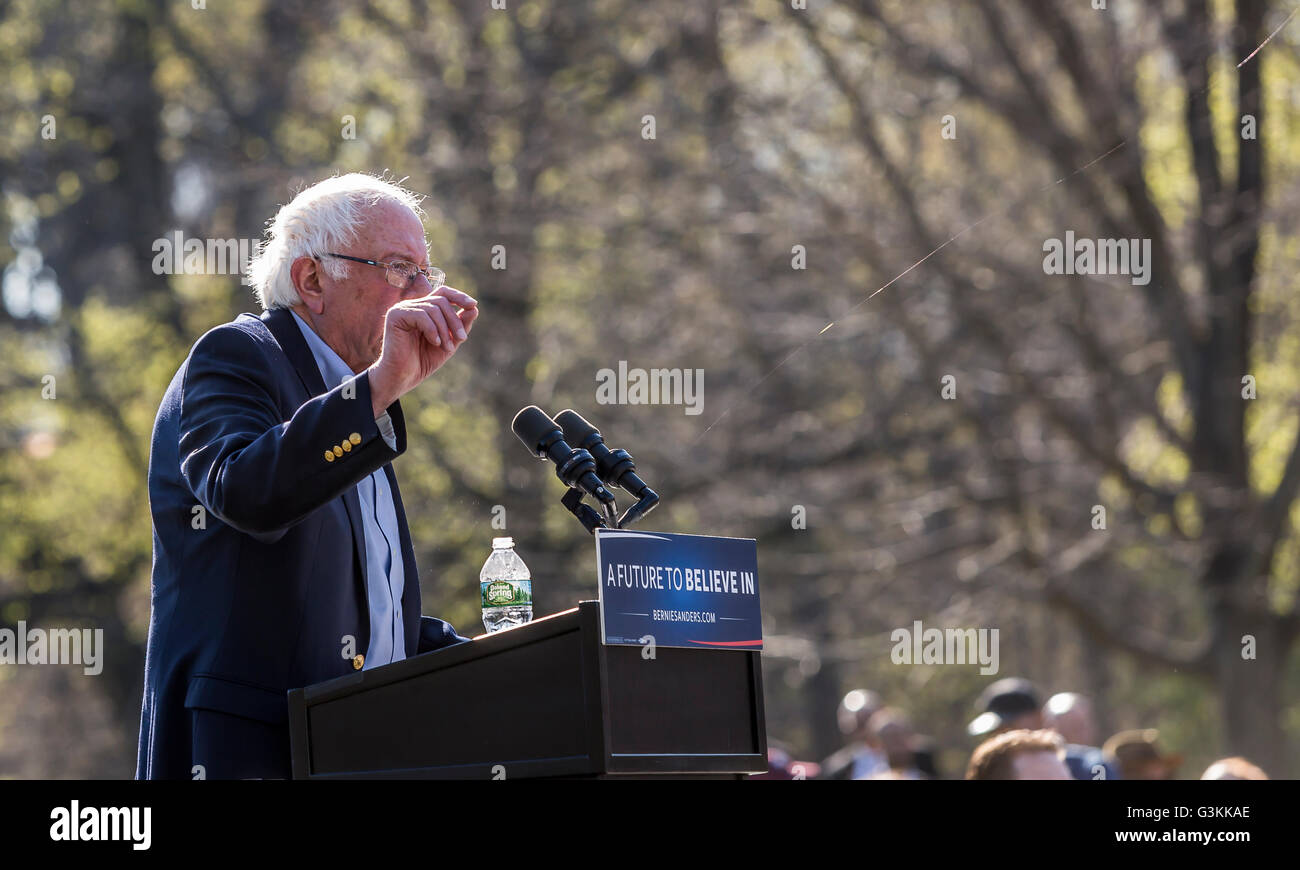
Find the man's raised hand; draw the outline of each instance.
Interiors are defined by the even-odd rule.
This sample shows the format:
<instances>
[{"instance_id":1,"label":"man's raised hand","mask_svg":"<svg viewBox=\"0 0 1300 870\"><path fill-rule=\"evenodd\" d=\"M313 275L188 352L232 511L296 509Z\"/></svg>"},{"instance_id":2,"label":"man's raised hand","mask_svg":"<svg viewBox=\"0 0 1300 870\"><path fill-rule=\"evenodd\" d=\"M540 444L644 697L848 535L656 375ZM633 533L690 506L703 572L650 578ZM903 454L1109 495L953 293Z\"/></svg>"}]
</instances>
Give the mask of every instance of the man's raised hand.
<instances>
[{"instance_id":1,"label":"man's raised hand","mask_svg":"<svg viewBox=\"0 0 1300 870\"><path fill-rule=\"evenodd\" d=\"M447 286L442 286L426 296L397 303L386 312L382 350L379 359L368 369L373 410L376 418L391 404L419 384L445 363L466 340L478 313L476 299L461 291Z\"/></svg>"}]
</instances>

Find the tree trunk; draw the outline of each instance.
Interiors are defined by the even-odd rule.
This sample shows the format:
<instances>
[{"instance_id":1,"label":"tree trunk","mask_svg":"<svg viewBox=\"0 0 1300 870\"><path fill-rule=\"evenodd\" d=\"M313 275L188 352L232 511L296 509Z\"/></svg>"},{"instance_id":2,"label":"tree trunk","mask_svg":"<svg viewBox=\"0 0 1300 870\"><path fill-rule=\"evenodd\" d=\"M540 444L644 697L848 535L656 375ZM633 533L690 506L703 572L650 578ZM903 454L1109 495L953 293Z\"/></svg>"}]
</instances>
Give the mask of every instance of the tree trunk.
<instances>
[{"instance_id":1,"label":"tree trunk","mask_svg":"<svg viewBox=\"0 0 1300 870\"><path fill-rule=\"evenodd\" d=\"M1283 672L1292 640L1291 633L1281 619L1249 601L1242 600L1240 581L1235 589L1224 587L1211 603L1212 641L1210 651L1212 671L1219 691L1220 716L1224 727L1224 750L1227 755L1240 755L1260 766L1274 779L1290 776L1281 718L1281 693ZM1200 772L1185 771L1184 775L1196 775ZM1253 637L1253 650L1247 643Z\"/></svg>"}]
</instances>

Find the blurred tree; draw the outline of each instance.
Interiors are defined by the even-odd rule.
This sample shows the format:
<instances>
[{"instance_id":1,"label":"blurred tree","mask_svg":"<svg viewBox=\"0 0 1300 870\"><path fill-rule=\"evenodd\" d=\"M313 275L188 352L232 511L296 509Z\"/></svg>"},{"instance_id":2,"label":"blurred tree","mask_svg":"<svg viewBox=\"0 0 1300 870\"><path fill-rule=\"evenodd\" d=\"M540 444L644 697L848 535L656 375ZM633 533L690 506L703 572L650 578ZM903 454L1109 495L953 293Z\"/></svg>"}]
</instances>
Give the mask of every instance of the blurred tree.
<instances>
[{"instance_id":1,"label":"blurred tree","mask_svg":"<svg viewBox=\"0 0 1300 870\"><path fill-rule=\"evenodd\" d=\"M1043 2L953 4L851 1L794 11L788 3L515 2L505 10L444 0L234 0L221 6L127 1L99 5L17 2L0 7L0 193L0 433L0 622L103 626L109 648L102 679L0 676L22 687L24 710L0 704L0 774L130 775L149 606L148 438L159 398L193 340L254 303L235 275L155 275L153 242L176 231L200 239L249 239L298 189L336 171L385 171L425 194L434 260L484 307L472 343L409 400L410 451L397 463L429 611L477 630L476 575L493 535L512 534L536 577L539 614L594 596L589 537L555 505L563 489L508 431L519 406L576 407L631 452L665 501L644 527L759 538L770 732L815 755L835 748L838 694L865 679L906 703L921 729L936 730L957 773L970 701L987 679L970 668L907 669L889 664L890 631L912 624L1001 627L1003 663L1049 685L1083 680L1116 725L1175 724L1197 753L1218 755L1219 726L1200 720L1218 702L1225 749L1283 771L1283 711L1294 702L1297 563L1297 305L1287 283L1297 261L1294 136L1293 54L1269 49L1233 69L1281 20L1263 1L1122 4L1096 11ZM1043 275L1041 243L1070 229L1082 236L1152 239L1153 281ZM676 405L591 408L600 369L628 366L704 369L707 387L701 416ZM89 740L84 723L102 708L114 723ZM868 294L951 240L864 305ZM1243 375L1254 375L1259 399L1241 399ZM1258 139L1241 139L1243 114L1252 114ZM1094 504L1107 509L1106 530L1091 528ZM1257 639L1253 661L1240 658L1245 634Z\"/></svg>"},{"instance_id":2,"label":"blurred tree","mask_svg":"<svg viewBox=\"0 0 1300 870\"><path fill-rule=\"evenodd\" d=\"M1271 145L1272 173L1294 171L1295 158L1276 131L1292 125L1287 94L1266 101L1261 70L1293 66L1291 57L1266 52L1235 69L1269 34L1264 0L1210 6L1197 0L1096 11L1040 2L930 6L858 0L818 15L789 13L835 96L817 95L801 115L821 125L817 140L846 146L828 159L789 135L781 147L796 173L781 173L772 187L798 180L793 199L819 206L802 229L830 250L817 278L846 281L861 299L863 264L879 282L927 256L860 314L847 297L835 330L857 339L869 317L878 344L905 337L911 401L874 389L861 450L918 458L886 466L895 478L919 471L913 529L934 552L961 547L955 573L963 589L997 586L1025 600L1046 602L1074 620L1091 649L1121 651L1151 669L1201 676L1216 688L1228 752L1247 754L1271 770L1287 770L1282 721L1284 675L1297 627L1294 504L1300 482L1300 449L1294 412L1293 304L1280 279L1294 262L1293 245L1260 250L1262 233L1293 224L1292 203L1268 197L1265 144ZM1070 229L1082 237L1150 240L1152 281L1043 275L1040 243ZM786 127L800 108L793 98L773 111ZM865 183L836 190L850 166ZM941 402L940 388L950 374L956 400ZM1108 511L1104 530L1093 527L1096 505ZM819 344L806 355L824 359L837 353ZM874 352L855 370L879 372ZM879 544L894 571L899 549Z\"/></svg>"}]
</instances>

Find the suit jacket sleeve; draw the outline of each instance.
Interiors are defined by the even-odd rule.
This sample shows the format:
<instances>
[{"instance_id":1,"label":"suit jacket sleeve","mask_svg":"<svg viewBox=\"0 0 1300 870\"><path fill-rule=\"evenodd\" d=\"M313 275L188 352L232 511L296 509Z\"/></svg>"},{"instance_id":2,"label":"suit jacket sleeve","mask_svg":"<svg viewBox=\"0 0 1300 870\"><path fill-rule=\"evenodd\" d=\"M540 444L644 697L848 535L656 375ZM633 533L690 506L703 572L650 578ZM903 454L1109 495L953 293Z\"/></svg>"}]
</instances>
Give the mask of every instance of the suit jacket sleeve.
<instances>
[{"instance_id":1,"label":"suit jacket sleeve","mask_svg":"<svg viewBox=\"0 0 1300 870\"><path fill-rule=\"evenodd\" d=\"M238 329L219 328L203 336L191 352L182 390L179 444L181 474L200 505L223 522L268 543L281 537L287 529L405 451L406 435L400 407L396 401L387 409L394 426L397 447L391 449L381 435L372 413L368 373L364 373L301 405L287 422L282 419L270 359L254 337ZM355 432L361 439L341 456L326 460L324 454L347 440Z\"/></svg>"},{"instance_id":2,"label":"suit jacket sleeve","mask_svg":"<svg viewBox=\"0 0 1300 870\"><path fill-rule=\"evenodd\" d=\"M469 642L471 638L460 636L448 622L434 617L422 616L421 621L417 653L424 653L463 642Z\"/></svg>"}]
</instances>

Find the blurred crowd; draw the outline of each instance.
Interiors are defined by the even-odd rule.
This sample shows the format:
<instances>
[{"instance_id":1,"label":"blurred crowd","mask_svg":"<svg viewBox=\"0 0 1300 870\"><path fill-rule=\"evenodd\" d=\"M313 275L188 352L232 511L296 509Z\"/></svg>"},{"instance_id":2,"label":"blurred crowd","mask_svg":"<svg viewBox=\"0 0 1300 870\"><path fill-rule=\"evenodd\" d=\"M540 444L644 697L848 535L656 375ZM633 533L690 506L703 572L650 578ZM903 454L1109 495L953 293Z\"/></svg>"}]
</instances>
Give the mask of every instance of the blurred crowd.
<instances>
[{"instance_id":1,"label":"blurred crowd","mask_svg":"<svg viewBox=\"0 0 1300 870\"><path fill-rule=\"evenodd\" d=\"M965 729L975 745L963 775L971 780L1052 779L1168 780L1181 778L1182 756L1163 747L1157 728L1122 730L1101 742L1092 705L1086 696L1073 692L1056 693L1043 702L1037 688L1026 679L1011 677L998 680L987 687L976 702L980 712ZM770 743L768 772L752 779L947 779L937 767L935 740L916 732L905 712L885 704L879 693L858 688L845 695L838 709L838 724L846 745L820 762L795 760L781 744ZM1240 756L1215 760L1198 778L1204 780L1268 780L1264 771Z\"/></svg>"}]
</instances>

